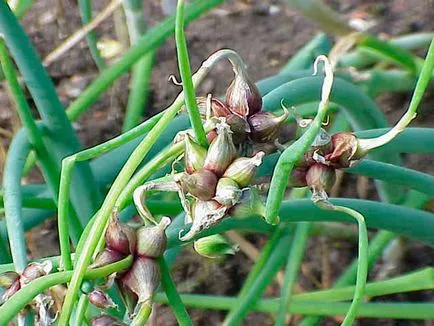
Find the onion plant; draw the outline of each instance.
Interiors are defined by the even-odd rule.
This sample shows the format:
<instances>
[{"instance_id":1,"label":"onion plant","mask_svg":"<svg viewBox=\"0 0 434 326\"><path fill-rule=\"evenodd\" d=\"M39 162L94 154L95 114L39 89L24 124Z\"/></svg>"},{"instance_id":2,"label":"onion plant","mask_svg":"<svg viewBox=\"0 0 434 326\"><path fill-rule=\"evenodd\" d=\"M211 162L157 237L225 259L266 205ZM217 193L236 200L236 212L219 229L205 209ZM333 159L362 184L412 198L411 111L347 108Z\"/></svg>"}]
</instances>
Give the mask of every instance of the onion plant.
<instances>
[{"instance_id":1,"label":"onion plant","mask_svg":"<svg viewBox=\"0 0 434 326\"><path fill-rule=\"evenodd\" d=\"M311 15L326 32L337 33L342 37L334 46L325 34L317 35L285 64L280 72L256 83L251 80L242 58L233 50L223 49L209 55L192 75L184 32L185 24L224 2L220 0L196 1L185 7L183 0L178 0L176 15L146 31L140 1L124 0L124 7L132 45L117 62L107 65L97 50L97 35L93 32L88 35L89 48L101 73L65 110L48 75L17 18L24 14L29 1L20 1L14 14L5 1L0 3L0 59L5 83L23 126L10 143L0 195L1 211L5 217L0 223L0 326L15 321L21 324L34 321L40 325L145 325L157 303L169 305L180 325L193 325L188 308L226 311L223 325L239 325L253 310L269 314L277 326L287 324L291 315L302 315L300 325L317 325L323 316L340 316L343 325L352 325L359 317L434 320L434 304L426 302L365 302L370 298L434 288L434 270L427 267L380 281L368 280L368 273L397 236L434 245L434 215L422 208L434 194L434 176L402 166L401 153L434 154L434 129L409 127L434 73L434 34L415 34L385 42L372 35L354 32L329 9L316 1L307 2L319 15ZM190 243L198 254L211 259L237 253L226 232L234 230L245 233L261 233L269 237L237 295L232 297L203 294L179 293L170 273L174 258ZM315 234L331 235L358 241L358 256L339 277L331 289L294 293L309 239ZM92 148L82 149L72 125L114 82L131 68L132 85L122 134ZM157 47L168 37L175 37L182 90L170 106L139 124L140 114L145 108L148 84ZM60 256L29 261L24 233L51 216L57 216ZM328 197L339 172L374 178L379 201ZM373 100L379 93L413 91L407 111L395 126L389 126L384 114ZM199 94L198 86L217 63L228 60L235 75L225 94ZM44 181L39 184L22 184L26 164L33 151ZM358 236L334 233L331 222L356 223ZM262 298L266 289L283 268L283 282L275 298ZM83 0L79 2L83 24L92 20L90 1ZM41 118L35 119L24 94L23 85L29 90ZM59 304L54 304L53 291L61 285L66 289ZM293 126L295 136L287 140L281 130L288 125ZM298 1L288 1L304 13L313 11ZM428 47L425 59L419 57L410 50ZM379 230L369 241L367 227Z\"/></svg>"}]
</instances>

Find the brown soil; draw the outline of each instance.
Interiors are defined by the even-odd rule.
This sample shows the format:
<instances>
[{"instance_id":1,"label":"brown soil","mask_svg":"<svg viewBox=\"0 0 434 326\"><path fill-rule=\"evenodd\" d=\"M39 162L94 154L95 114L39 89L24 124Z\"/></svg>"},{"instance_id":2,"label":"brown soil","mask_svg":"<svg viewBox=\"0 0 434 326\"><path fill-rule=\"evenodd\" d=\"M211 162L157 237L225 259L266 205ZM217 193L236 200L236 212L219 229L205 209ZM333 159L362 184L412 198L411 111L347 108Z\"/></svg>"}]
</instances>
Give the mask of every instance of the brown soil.
<instances>
[{"instance_id":1,"label":"brown soil","mask_svg":"<svg viewBox=\"0 0 434 326\"><path fill-rule=\"evenodd\" d=\"M251 76L255 81L275 74L287 59L318 32L316 26L288 8L282 0L237 1L233 0L212 11L188 27L187 35L192 66L195 70L207 56L220 48L231 48L239 52L247 64ZM253 263L242 253L223 260L211 261L196 255L188 249L178 259L174 269L175 278L181 291L221 295L236 295ZM395 35L418 31L431 31L434 27L434 11L430 0L405 1L401 0L376 1L344 0L342 1L326 1L346 17L371 17L376 23L373 32ZM23 23L41 57L44 57L81 25L75 1L38 0L24 19ZM127 76L123 76L75 125L85 147L102 142L120 133L127 96ZM306 290L332 282L357 253L356 243L312 237L310 241L299 284ZM72 100L94 79L98 73L84 41L47 69L56 83L62 99L66 104ZM174 39L170 38L158 51L151 86L151 100L145 115L151 115L169 105L179 91L179 87L167 81L169 74L177 74ZM54 221L49 221L29 233L30 255L34 258L58 253ZM434 250L418 243L409 242L401 272L433 264ZM200 89L201 94L209 93L222 94L232 74L228 65L222 64L206 79ZM393 123L397 120L407 105L411 94L381 96L377 101ZM192 310L194 325L218 325L224 317L224 313ZM0 95L0 127L12 130L13 114L3 91ZM433 126L434 116L432 109L433 97L428 95L421 107L421 114L415 125ZM163 18L158 0L145 1L145 15L149 25L154 25ZM409 165L429 173L433 172L433 158L426 156L412 156L407 159ZM176 325L175 321L168 308L160 307L158 313L156 325ZM268 316L260 314L250 314L244 325L272 325L272 319ZM423 323L408 321L382 321L365 319L360 325L422 325ZM107 20L98 29L99 35L105 38L115 38L113 20ZM342 196L356 196L354 177L346 176L344 180ZM397 301L416 300L433 300L433 294L420 293L393 297ZM267 241L263 236L249 235L248 239L259 248ZM274 285L265 291L267 296L277 296L279 287ZM95 0L95 10L100 10L108 1ZM329 274L324 274L323 255L327 255ZM379 262L371 275L373 279L383 263ZM334 319L328 319L322 323L328 325L339 324ZM368 183L368 195L373 196L372 184ZM61 9L56 3L62 3Z\"/></svg>"}]
</instances>

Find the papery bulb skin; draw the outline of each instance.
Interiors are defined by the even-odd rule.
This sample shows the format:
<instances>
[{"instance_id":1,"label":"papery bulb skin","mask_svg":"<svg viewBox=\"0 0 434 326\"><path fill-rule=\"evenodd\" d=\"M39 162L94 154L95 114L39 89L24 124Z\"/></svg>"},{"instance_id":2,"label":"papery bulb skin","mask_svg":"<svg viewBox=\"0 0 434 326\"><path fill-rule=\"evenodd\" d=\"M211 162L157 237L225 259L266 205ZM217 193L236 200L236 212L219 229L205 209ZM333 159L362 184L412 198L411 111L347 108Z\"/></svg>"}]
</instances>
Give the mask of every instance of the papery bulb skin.
<instances>
[{"instance_id":1,"label":"papery bulb skin","mask_svg":"<svg viewBox=\"0 0 434 326\"><path fill-rule=\"evenodd\" d=\"M306 181L307 185L311 188L313 192L327 192L331 189L334 184L336 179L335 172L335 168L320 163L316 163L309 168L306 175Z\"/></svg>"},{"instance_id":2,"label":"papery bulb skin","mask_svg":"<svg viewBox=\"0 0 434 326\"><path fill-rule=\"evenodd\" d=\"M232 112L242 117L248 117L253 115L261 110L262 106L262 97L259 92L255 84L250 81L248 77L246 72L239 69L234 69L235 75L233 80L227 90L226 95L226 103L228 107Z\"/></svg>"},{"instance_id":3,"label":"papery bulb skin","mask_svg":"<svg viewBox=\"0 0 434 326\"><path fill-rule=\"evenodd\" d=\"M273 113L265 111L261 111L250 117L249 117L248 121L251 128L251 132L250 137L254 142L263 143L267 143L274 142L277 138L279 134L281 127L289 116L289 112L285 109L283 114L277 117Z\"/></svg>"},{"instance_id":4,"label":"papery bulb skin","mask_svg":"<svg viewBox=\"0 0 434 326\"><path fill-rule=\"evenodd\" d=\"M147 257L139 257L134 260L133 264L126 274L121 278L121 282L130 290L137 295L138 299L138 303L150 302L154 294L160 283L160 270L158 262L155 259Z\"/></svg>"},{"instance_id":5,"label":"papery bulb skin","mask_svg":"<svg viewBox=\"0 0 434 326\"><path fill-rule=\"evenodd\" d=\"M195 241L193 246L196 252L200 255L209 258L217 258L226 255L234 255L238 251L238 247L233 245L222 236L218 234L215 234L210 236L201 238Z\"/></svg>"},{"instance_id":6,"label":"papery bulb skin","mask_svg":"<svg viewBox=\"0 0 434 326\"><path fill-rule=\"evenodd\" d=\"M307 186L306 176L307 174L308 168L306 167L295 167L292 171L288 181L288 186L291 187L303 187Z\"/></svg>"},{"instance_id":7,"label":"papery bulb skin","mask_svg":"<svg viewBox=\"0 0 434 326\"><path fill-rule=\"evenodd\" d=\"M58 284L49 288L47 291L47 295L53 299L54 303L54 307L56 307L58 312L60 310L64 301L66 294L67 290L66 286L62 284Z\"/></svg>"},{"instance_id":8,"label":"papery bulb skin","mask_svg":"<svg viewBox=\"0 0 434 326\"><path fill-rule=\"evenodd\" d=\"M232 139L232 133L228 124L224 122L222 122L217 125L217 131L218 135L212 142L209 147L207 155L205 161L204 165L204 169L208 170L212 172L219 177L223 174L226 169L235 158L237 154L235 146Z\"/></svg>"},{"instance_id":9,"label":"papery bulb skin","mask_svg":"<svg viewBox=\"0 0 434 326\"><path fill-rule=\"evenodd\" d=\"M207 140L209 144L213 142L216 138L218 135L216 130L212 130L207 133Z\"/></svg>"},{"instance_id":10,"label":"papery bulb skin","mask_svg":"<svg viewBox=\"0 0 434 326\"><path fill-rule=\"evenodd\" d=\"M10 271L0 274L0 287L4 288L8 288L12 286L12 284L21 276L17 273L12 271Z\"/></svg>"},{"instance_id":11,"label":"papery bulb skin","mask_svg":"<svg viewBox=\"0 0 434 326\"><path fill-rule=\"evenodd\" d=\"M277 151L277 147L275 143L255 143L252 145L251 154L253 156L260 152L264 152L266 156Z\"/></svg>"},{"instance_id":12,"label":"papery bulb skin","mask_svg":"<svg viewBox=\"0 0 434 326\"><path fill-rule=\"evenodd\" d=\"M129 318L132 319L134 312L138 302L138 296L132 291L122 282L121 278L117 278L115 282L119 290L120 295L128 313Z\"/></svg>"},{"instance_id":13,"label":"papery bulb skin","mask_svg":"<svg viewBox=\"0 0 434 326\"><path fill-rule=\"evenodd\" d=\"M226 117L232 113L224 102L216 98L212 98L210 99L210 103L208 99L204 97L198 97L197 100L198 107L202 118L205 119L206 117L207 111L207 107L211 103L211 116L216 117Z\"/></svg>"},{"instance_id":14,"label":"papery bulb skin","mask_svg":"<svg viewBox=\"0 0 434 326\"><path fill-rule=\"evenodd\" d=\"M316 163L315 156L315 155L319 155L323 157L332 150L333 145L331 140L331 136L322 128L321 127L320 131L315 138L309 150L304 156L309 165Z\"/></svg>"},{"instance_id":15,"label":"papery bulb skin","mask_svg":"<svg viewBox=\"0 0 434 326\"><path fill-rule=\"evenodd\" d=\"M245 218L254 216L258 216L263 218L265 215L265 206L260 197L256 189L252 187L247 189L248 191L243 190L243 194L238 204L234 206L228 211L228 215L234 218Z\"/></svg>"},{"instance_id":16,"label":"papery bulb skin","mask_svg":"<svg viewBox=\"0 0 434 326\"><path fill-rule=\"evenodd\" d=\"M217 202L224 206L231 207L238 203L242 192L238 184L233 179L223 177L219 179L216 190L216 194L214 198Z\"/></svg>"},{"instance_id":17,"label":"papery bulb skin","mask_svg":"<svg viewBox=\"0 0 434 326\"><path fill-rule=\"evenodd\" d=\"M235 114L231 114L226 117L226 123L229 125L232 132L232 138L235 145L241 144L243 142L248 138L248 134L250 133L250 127L247 121L239 116Z\"/></svg>"},{"instance_id":18,"label":"papery bulb skin","mask_svg":"<svg viewBox=\"0 0 434 326\"><path fill-rule=\"evenodd\" d=\"M263 158L266 154L264 152L260 152L250 158L244 157L235 159L227 169L223 175L223 177L232 179L237 182L240 187L244 187L250 185L254 178L256 173L257 167L261 165Z\"/></svg>"},{"instance_id":19,"label":"papery bulb skin","mask_svg":"<svg viewBox=\"0 0 434 326\"><path fill-rule=\"evenodd\" d=\"M321 127L319 132L312 143L311 147L317 150L322 150L326 153L331 150L332 146L331 137L327 132L327 131L322 128Z\"/></svg>"},{"instance_id":20,"label":"papery bulb skin","mask_svg":"<svg viewBox=\"0 0 434 326\"><path fill-rule=\"evenodd\" d=\"M99 316L95 317L91 320L91 326L126 326L126 324L125 324L114 317L113 316L104 314L104 315Z\"/></svg>"},{"instance_id":21,"label":"papery bulb skin","mask_svg":"<svg viewBox=\"0 0 434 326\"><path fill-rule=\"evenodd\" d=\"M212 172L203 168L202 170L195 172L192 174L185 174L181 177L180 181L182 186L185 191L189 193L193 196L201 200L208 200L214 197L216 189L218 179L216 175Z\"/></svg>"},{"instance_id":22,"label":"papery bulb skin","mask_svg":"<svg viewBox=\"0 0 434 326\"><path fill-rule=\"evenodd\" d=\"M107 228L105 236L107 247L111 249L126 255L130 254L134 254L135 247L136 243L136 238L135 231L129 226L125 224L120 222L117 216L113 216L111 219Z\"/></svg>"},{"instance_id":23,"label":"papery bulb skin","mask_svg":"<svg viewBox=\"0 0 434 326\"><path fill-rule=\"evenodd\" d=\"M185 170L189 175L203 168L205 160L207 154L207 150L191 139L191 136L187 134L185 137L185 153L184 158L185 166Z\"/></svg>"},{"instance_id":24,"label":"papery bulb skin","mask_svg":"<svg viewBox=\"0 0 434 326\"><path fill-rule=\"evenodd\" d=\"M347 132L340 132L331 136L332 148L332 152L325 155L325 159L331 163L334 167L339 168L346 168L350 166L353 161L360 159L362 155L358 154L359 148L359 142L357 138L353 133Z\"/></svg>"},{"instance_id":25,"label":"papery bulb skin","mask_svg":"<svg viewBox=\"0 0 434 326\"><path fill-rule=\"evenodd\" d=\"M17 292L21 289L22 285L21 287L20 279L16 279L8 288L6 288L1 297L0 303L5 302Z\"/></svg>"},{"instance_id":26,"label":"papery bulb skin","mask_svg":"<svg viewBox=\"0 0 434 326\"><path fill-rule=\"evenodd\" d=\"M170 219L167 217L163 217L157 225L147 226L140 227L137 231L137 255L142 256L153 258L157 258L161 256L165 251L167 247L167 237L165 231L167 227L170 223Z\"/></svg>"},{"instance_id":27,"label":"papery bulb skin","mask_svg":"<svg viewBox=\"0 0 434 326\"><path fill-rule=\"evenodd\" d=\"M116 308L116 304L113 301L106 293L99 289L95 289L88 294L88 299L91 304L98 308L106 310L112 308Z\"/></svg>"},{"instance_id":28,"label":"papery bulb skin","mask_svg":"<svg viewBox=\"0 0 434 326\"><path fill-rule=\"evenodd\" d=\"M29 264L23 271L21 274L20 279L21 285L23 285L27 284L36 279L42 276L48 275L51 271L52 269L52 263L48 260L41 263L34 262Z\"/></svg>"},{"instance_id":29,"label":"papery bulb skin","mask_svg":"<svg viewBox=\"0 0 434 326\"><path fill-rule=\"evenodd\" d=\"M126 255L117 251L113 250L109 248L105 248L104 250L99 253L96 257L94 261L90 266L90 268L97 268L105 266L121 260L125 258Z\"/></svg>"},{"instance_id":30,"label":"papery bulb skin","mask_svg":"<svg viewBox=\"0 0 434 326\"><path fill-rule=\"evenodd\" d=\"M193 222L191 228L186 234L178 236L181 241L186 241L192 239L195 235L204 230L216 224L222 220L226 215L228 208L222 205L214 200L210 200L206 201L196 200L192 206L192 214Z\"/></svg>"},{"instance_id":31,"label":"papery bulb skin","mask_svg":"<svg viewBox=\"0 0 434 326\"><path fill-rule=\"evenodd\" d=\"M56 314L55 310L53 306L54 305L54 301L52 297L43 293L38 294L33 300L30 305L31 309L35 312L34 320L34 324L38 326L49 326L53 325L56 318Z\"/></svg>"},{"instance_id":32,"label":"papery bulb skin","mask_svg":"<svg viewBox=\"0 0 434 326\"><path fill-rule=\"evenodd\" d=\"M332 144L330 135L322 128L321 128L308 151L304 153L300 160L295 164L296 167L305 168L309 167L313 164L317 163L315 156L323 157L332 150L333 144Z\"/></svg>"}]
</instances>

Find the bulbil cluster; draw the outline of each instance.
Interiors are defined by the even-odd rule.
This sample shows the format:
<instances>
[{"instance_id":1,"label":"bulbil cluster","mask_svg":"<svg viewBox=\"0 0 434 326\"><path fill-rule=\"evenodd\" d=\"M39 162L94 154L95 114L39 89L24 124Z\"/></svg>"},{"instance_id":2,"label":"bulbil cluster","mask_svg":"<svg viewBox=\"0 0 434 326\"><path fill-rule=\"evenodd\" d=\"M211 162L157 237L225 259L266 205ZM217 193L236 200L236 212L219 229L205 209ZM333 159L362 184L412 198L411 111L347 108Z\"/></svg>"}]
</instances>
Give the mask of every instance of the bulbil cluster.
<instances>
[{"instance_id":1,"label":"bulbil cluster","mask_svg":"<svg viewBox=\"0 0 434 326\"><path fill-rule=\"evenodd\" d=\"M10 298L17 292L22 289L32 281L49 274L53 267L51 261L45 261L41 263L35 262L30 263L21 273L11 272L6 272L0 275L0 286L5 290L1 296L0 303L7 301ZM32 309L35 313L35 324L40 325L50 325L55 318L55 313L53 310L54 300L48 295L41 293L34 298L25 309Z\"/></svg>"},{"instance_id":2,"label":"bulbil cluster","mask_svg":"<svg viewBox=\"0 0 434 326\"><path fill-rule=\"evenodd\" d=\"M304 155L300 161L296 163L291 175L288 185L294 187L302 187L307 186L313 191L312 199L315 203L328 200L327 192L331 189L335 182L335 176L336 170L350 167L367 153L360 145L358 139L353 133L347 132L339 132L330 136L324 129L321 129L310 148ZM309 119L297 120L301 130L304 126L309 124Z\"/></svg>"},{"instance_id":3,"label":"bulbil cluster","mask_svg":"<svg viewBox=\"0 0 434 326\"><path fill-rule=\"evenodd\" d=\"M0 287L4 288L5 290L1 298L2 303L7 300L14 294L24 287L32 281L42 276L47 275L52 271L52 265L50 261L46 261L42 263L33 262L29 264L23 271L22 273L17 273L12 271L4 273L0 275Z\"/></svg>"},{"instance_id":4,"label":"bulbil cluster","mask_svg":"<svg viewBox=\"0 0 434 326\"><path fill-rule=\"evenodd\" d=\"M180 240L188 240L192 238L199 232L217 223L230 213L231 209L243 200L243 194L249 191L251 183L255 175L257 167L261 164L265 153L259 152L251 157L239 157L233 141L231 128L225 121L221 121L216 128L217 135L212 141L207 150L200 146L187 134L185 138L185 172L177 177L183 191L193 199L189 204L190 210L187 214L193 223L191 229L184 235L180 236Z\"/></svg>"},{"instance_id":5,"label":"bulbil cluster","mask_svg":"<svg viewBox=\"0 0 434 326\"><path fill-rule=\"evenodd\" d=\"M230 126L234 145L248 144L253 147L253 152L257 152L256 148L264 148L263 144L269 144L274 145L277 139L281 127L290 114L286 109L281 116L277 116L270 112L263 110L262 103L262 98L255 84L250 81L244 68L233 65L235 74L234 78L227 90L224 102L209 95L208 98L201 97L197 98L198 107L204 122L211 120L215 118L219 119L224 118L225 122ZM213 130L208 133L208 140L212 141L217 135L217 131ZM276 148L270 145L271 151Z\"/></svg>"},{"instance_id":6,"label":"bulbil cluster","mask_svg":"<svg viewBox=\"0 0 434 326\"><path fill-rule=\"evenodd\" d=\"M160 283L160 269L157 259L165 252L167 245L167 239L165 230L170 223L169 217L164 217L155 225L142 226L136 230L125 224L121 223L115 213L110 222L105 235L106 245L104 249L96 258L91 268L100 267L121 260L129 255L133 255L133 262L128 270L117 273L114 280L119 289L130 316L133 317L137 312L141 304L151 304L153 295ZM96 288L88 294L89 301L95 306L101 309L107 309L115 307L114 303L102 289ZM104 315L96 318L91 325L100 325L107 317Z\"/></svg>"},{"instance_id":7,"label":"bulbil cluster","mask_svg":"<svg viewBox=\"0 0 434 326\"><path fill-rule=\"evenodd\" d=\"M165 230L170 223L169 217L164 217L155 225L142 226L135 230L128 225L120 222L115 209L105 233L105 247L96 257L90 268L94 269L114 263L131 255L133 259L132 265L127 269L110 276L105 284L95 286L87 295L89 302L98 308L104 310L116 308L115 304L105 291L116 283L129 313L129 317L133 318L142 304L151 304L153 296L160 283L160 269L157 259L165 252L167 245ZM5 290L1 298L2 302L6 301L32 281L38 278L49 274L53 268L50 260L42 263L30 263L21 273L7 272L0 275L0 284ZM36 311L35 324L40 325L51 325L56 316L53 310L54 300L50 295L40 294L26 308ZM121 322L116 320L111 316L104 314L95 318L91 321L91 325L125 325Z\"/></svg>"},{"instance_id":8,"label":"bulbil cluster","mask_svg":"<svg viewBox=\"0 0 434 326\"><path fill-rule=\"evenodd\" d=\"M198 144L189 132L181 132L175 141L183 141L185 145L184 158L184 171L178 174L173 174L173 181L163 182L148 182L136 189L133 197L140 215L145 218L152 221L153 217L145 206L144 199L144 193L151 190L170 191L178 192L184 209L186 213L186 223L192 223L190 230L185 233L181 231L179 239L183 241L190 240L201 231L215 225L228 216L241 216L245 212L259 208L253 202L252 184L257 168L261 165L263 157L276 149L277 137L282 126L289 114L286 108L283 116L276 116L270 112L264 111L262 105L262 98L256 86L249 80L245 68L241 63L237 64L231 61L235 76L227 90L224 102L210 95L206 98L197 98L198 107L206 130L209 147L205 148ZM248 146L250 146L250 154L245 154ZM203 248L200 246L195 244L195 248Z\"/></svg>"},{"instance_id":9,"label":"bulbil cluster","mask_svg":"<svg viewBox=\"0 0 434 326\"><path fill-rule=\"evenodd\" d=\"M210 145L207 150L196 143L188 133L185 138L185 172L178 178L183 190L193 198L191 206L191 214L192 226L189 232L179 238L184 241L192 238L199 232L217 223L225 217L232 214L236 211L243 211L237 208L251 198L251 185L258 167L262 162L263 157L276 149L277 138L282 125L288 117L289 113L286 109L283 115L277 116L270 112L264 111L262 105L262 98L256 86L251 82L243 65L236 65L231 61L235 76L226 93L224 101L212 97L196 99L204 123L214 121L214 128L207 134ZM246 149L246 144L252 147L251 155L241 157L242 148Z\"/></svg>"}]
</instances>

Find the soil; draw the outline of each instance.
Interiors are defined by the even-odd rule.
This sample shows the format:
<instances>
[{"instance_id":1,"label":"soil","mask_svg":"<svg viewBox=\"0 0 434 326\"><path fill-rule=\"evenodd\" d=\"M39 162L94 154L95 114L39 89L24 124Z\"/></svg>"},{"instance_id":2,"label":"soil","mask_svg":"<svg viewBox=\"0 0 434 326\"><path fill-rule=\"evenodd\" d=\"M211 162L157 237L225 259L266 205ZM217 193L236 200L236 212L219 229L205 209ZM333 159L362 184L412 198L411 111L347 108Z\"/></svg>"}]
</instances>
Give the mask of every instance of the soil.
<instances>
[{"instance_id":1,"label":"soil","mask_svg":"<svg viewBox=\"0 0 434 326\"><path fill-rule=\"evenodd\" d=\"M318 32L317 27L288 7L283 0L234 1L227 2L190 25L186 32L193 71L210 54L221 48L231 48L238 51L247 64L250 75L255 81L273 75L302 46ZM350 0L334 1L326 2L346 17L371 19L375 24L371 32L383 35L398 35L419 31L432 31L434 27L434 8L431 0L406 1L402 0L372 1ZM174 276L180 290L186 292L222 295L237 295L253 263L242 253L217 261L200 257L188 248L178 259L174 267ZM23 24L41 57L45 56L81 25L76 3L72 0L37 0L23 20ZM312 236L303 265L300 286L306 290L326 286L338 277L344 268L357 255L357 243ZM128 76L123 76L75 125L84 146L92 146L119 134L121 130L124 109L127 101ZM97 76L98 71L88 51L87 45L84 40L47 69L55 82L62 100L67 105ZM174 38L169 38L158 50L156 62L152 77L150 103L146 110L146 116L152 115L168 106L179 91L179 87L168 81L168 76L177 72ZM29 255L33 258L57 254L56 221L50 220L28 233L29 245ZM407 245L399 272L409 271L434 264L434 248L410 241ZM200 93L222 94L227 86L232 74L227 64L220 64L200 86ZM411 94L383 94L377 101L392 123L398 119L408 104ZM4 89L0 94L0 127L11 131L17 126ZM225 313L195 310L191 310L194 325L219 325ZM420 117L414 125L433 126L434 113L431 109L434 101L431 89L420 108ZM433 157L420 155L406 157L406 165L428 173L434 173ZM148 25L153 26L164 17L159 0L149 0L145 2L145 15ZM399 301L429 301L434 299L433 293L421 292L381 299ZM159 306L155 325L176 325L175 319L168 308ZM340 195L348 197L357 196L355 176L345 176ZM423 325L423 322L374 320L365 319L360 321L359 325ZM245 320L244 325L271 325L273 321L268 315L253 313ZM112 20L107 20L97 28L98 35L104 39L116 39ZM260 249L266 243L265 236L248 235L247 239ZM365 195L372 198L374 191L372 182L368 181L364 187ZM266 290L266 296L277 296L280 287L273 285ZM376 278L384 265L380 260L371 274L371 279ZM101 10L109 1L94 0L95 11ZM325 319L322 325L337 325L339 320ZM39 175L35 173L30 176L30 181L38 179ZM299 319L293 317L293 324L297 324ZM2 144L8 146L6 138Z\"/></svg>"}]
</instances>

